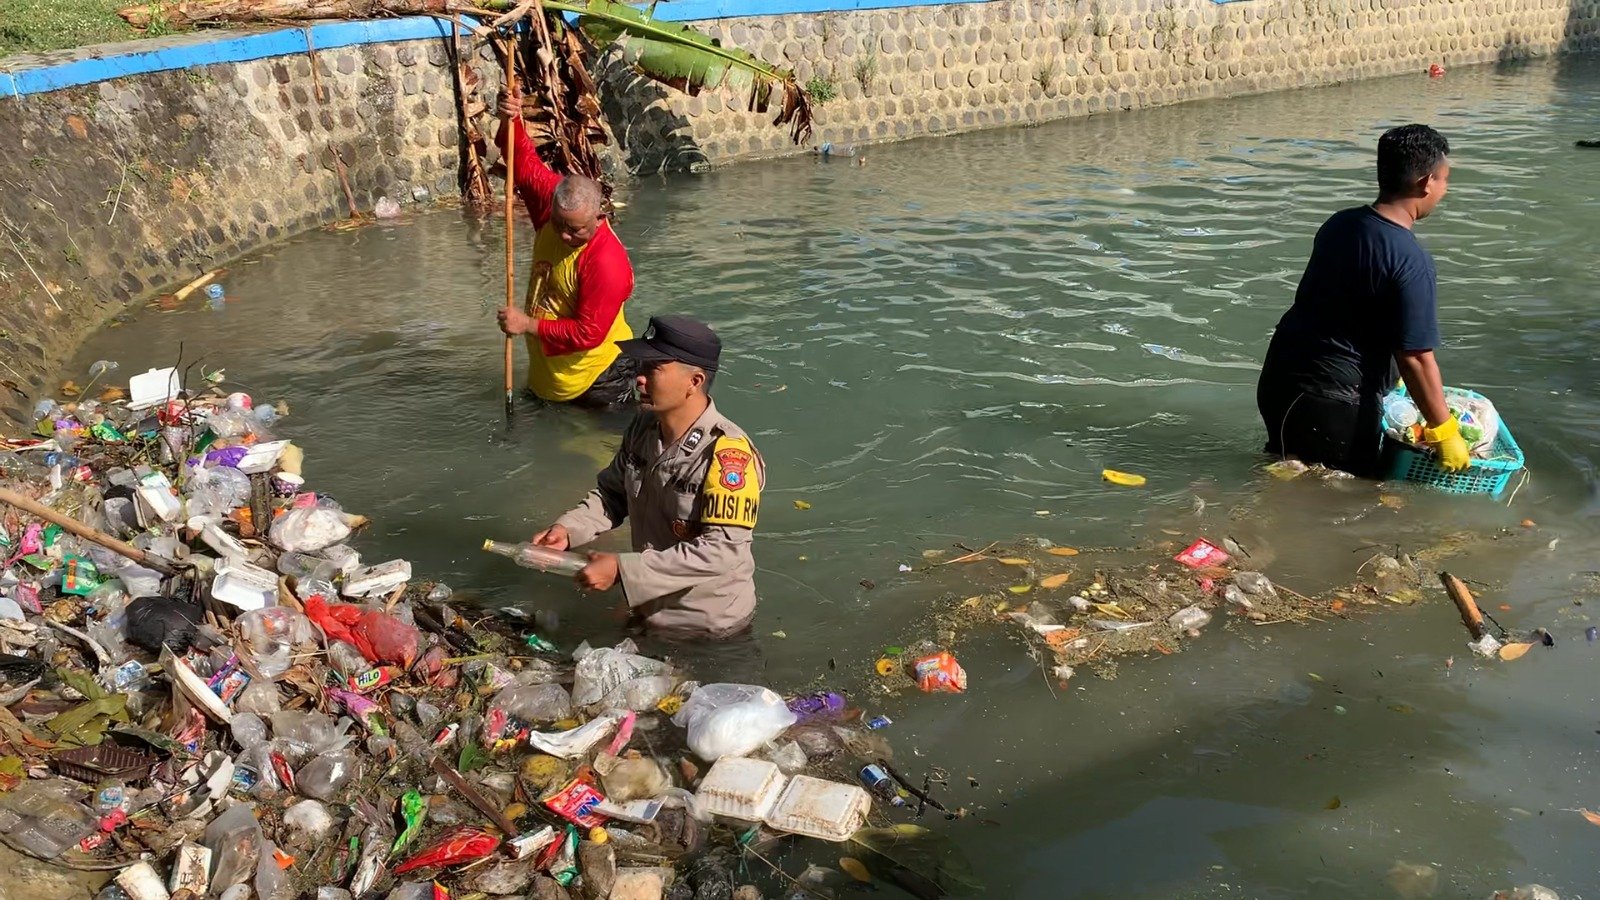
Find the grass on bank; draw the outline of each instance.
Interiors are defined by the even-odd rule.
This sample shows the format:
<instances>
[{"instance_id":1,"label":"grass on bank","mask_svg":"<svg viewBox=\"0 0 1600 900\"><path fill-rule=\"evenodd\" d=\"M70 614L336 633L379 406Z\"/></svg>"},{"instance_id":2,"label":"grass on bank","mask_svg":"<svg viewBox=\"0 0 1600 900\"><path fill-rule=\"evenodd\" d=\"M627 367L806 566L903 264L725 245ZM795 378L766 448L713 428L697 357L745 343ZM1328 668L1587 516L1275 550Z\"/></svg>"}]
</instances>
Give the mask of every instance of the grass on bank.
<instances>
[{"instance_id":1,"label":"grass on bank","mask_svg":"<svg viewBox=\"0 0 1600 900\"><path fill-rule=\"evenodd\" d=\"M173 31L156 23L146 32L136 32L117 16L117 10L130 4L131 0L0 0L0 58L15 53L33 53L168 34Z\"/></svg>"}]
</instances>

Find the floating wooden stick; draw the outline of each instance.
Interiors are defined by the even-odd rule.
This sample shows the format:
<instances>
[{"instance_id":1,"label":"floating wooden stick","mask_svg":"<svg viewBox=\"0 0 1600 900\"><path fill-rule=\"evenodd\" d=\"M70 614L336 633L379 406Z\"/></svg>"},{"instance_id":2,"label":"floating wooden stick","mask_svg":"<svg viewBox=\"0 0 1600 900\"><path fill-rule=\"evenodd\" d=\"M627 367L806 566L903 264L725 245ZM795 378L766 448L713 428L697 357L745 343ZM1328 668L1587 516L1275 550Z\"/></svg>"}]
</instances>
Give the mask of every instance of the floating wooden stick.
<instances>
[{"instance_id":1,"label":"floating wooden stick","mask_svg":"<svg viewBox=\"0 0 1600 900\"><path fill-rule=\"evenodd\" d=\"M1446 572L1440 572L1440 579L1448 594L1457 607L1463 623L1475 641L1483 638L1487 632L1482 613L1467 586L1458 578Z\"/></svg>"}]
</instances>

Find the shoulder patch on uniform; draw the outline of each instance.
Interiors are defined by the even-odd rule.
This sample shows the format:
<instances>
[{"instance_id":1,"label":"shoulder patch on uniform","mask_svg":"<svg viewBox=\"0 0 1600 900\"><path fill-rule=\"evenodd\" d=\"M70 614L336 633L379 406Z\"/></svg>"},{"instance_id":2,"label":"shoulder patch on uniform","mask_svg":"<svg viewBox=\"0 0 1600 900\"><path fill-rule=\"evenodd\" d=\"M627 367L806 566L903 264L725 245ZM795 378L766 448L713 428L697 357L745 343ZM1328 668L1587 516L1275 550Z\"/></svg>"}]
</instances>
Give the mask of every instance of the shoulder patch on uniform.
<instances>
[{"instance_id":1,"label":"shoulder patch on uniform","mask_svg":"<svg viewBox=\"0 0 1600 900\"><path fill-rule=\"evenodd\" d=\"M760 461L748 439L723 435L718 437L712 449L712 461L701 489L703 502L700 520L702 524L754 528L758 517L762 476Z\"/></svg>"}]
</instances>

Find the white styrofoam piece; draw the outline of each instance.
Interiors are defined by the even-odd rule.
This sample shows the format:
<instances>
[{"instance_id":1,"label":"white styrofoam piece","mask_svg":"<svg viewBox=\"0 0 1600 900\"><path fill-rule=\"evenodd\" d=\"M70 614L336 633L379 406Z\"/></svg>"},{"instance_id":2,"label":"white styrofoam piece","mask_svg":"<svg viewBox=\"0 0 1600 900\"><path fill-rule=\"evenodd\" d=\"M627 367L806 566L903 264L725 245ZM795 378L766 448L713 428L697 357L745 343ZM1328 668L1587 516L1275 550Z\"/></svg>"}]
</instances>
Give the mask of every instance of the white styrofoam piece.
<instances>
[{"instance_id":1,"label":"white styrofoam piece","mask_svg":"<svg viewBox=\"0 0 1600 900\"><path fill-rule=\"evenodd\" d=\"M871 797L859 786L819 779L804 775L796 775L762 821L777 830L839 843L847 839L863 825L871 805Z\"/></svg>"},{"instance_id":2,"label":"white styrofoam piece","mask_svg":"<svg viewBox=\"0 0 1600 900\"><path fill-rule=\"evenodd\" d=\"M214 598L245 611L253 610L275 605L277 596L277 576L268 570L237 558L218 561L216 569L216 576L211 587L211 593Z\"/></svg>"},{"instance_id":3,"label":"white styrofoam piece","mask_svg":"<svg viewBox=\"0 0 1600 900\"><path fill-rule=\"evenodd\" d=\"M174 398L181 390L181 381L175 367L169 367L162 369L151 368L143 374L131 377L129 383L129 410L139 410L149 408L166 402Z\"/></svg>"},{"instance_id":4,"label":"white styrofoam piece","mask_svg":"<svg viewBox=\"0 0 1600 900\"><path fill-rule=\"evenodd\" d=\"M361 597L380 592L387 592L409 581L412 575L412 568L409 560L395 559L346 574L341 592L347 596Z\"/></svg>"},{"instance_id":5,"label":"white styrofoam piece","mask_svg":"<svg viewBox=\"0 0 1600 900\"><path fill-rule=\"evenodd\" d=\"M742 757L725 756L719 759L705 775L695 796L697 808L708 814L745 822L761 822L774 805L785 784L785 778L776 765L768 761Z\"/></svg>"},{"instance_id":6,"label":"white styrofoam piece","mask_svg":"<svg viewBox=\"0 0 1600 900\"><path fill-rule=\"evenodd\" d=\"M290 443L287 439L253 444L237 465L237 469L244 474L257 474L269 471L275 466L285 447Z\"/></svg>"}]
</instances>

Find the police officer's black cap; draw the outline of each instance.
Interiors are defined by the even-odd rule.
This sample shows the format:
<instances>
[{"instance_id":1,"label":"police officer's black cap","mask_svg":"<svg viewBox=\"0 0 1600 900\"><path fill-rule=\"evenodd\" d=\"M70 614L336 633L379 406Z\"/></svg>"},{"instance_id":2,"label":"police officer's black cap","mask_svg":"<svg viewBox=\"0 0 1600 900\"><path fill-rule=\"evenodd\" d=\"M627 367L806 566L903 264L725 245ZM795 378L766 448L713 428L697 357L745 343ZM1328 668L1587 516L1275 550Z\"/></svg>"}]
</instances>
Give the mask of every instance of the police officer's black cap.
<instances>
[{"instance_id":1,"label":"police officer's black cap","mask_svg":"<svg viewBox=\"0 0 1600 900\"><path fill-rule=\"evenodd\" d=\"M678 361L709 371L717 371L722 343L715 332L704 323L691 317L679 315L652 316L642 337L617 342L622 353L641 362L664 361Z\"/></svg>"}]
</instances>

